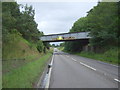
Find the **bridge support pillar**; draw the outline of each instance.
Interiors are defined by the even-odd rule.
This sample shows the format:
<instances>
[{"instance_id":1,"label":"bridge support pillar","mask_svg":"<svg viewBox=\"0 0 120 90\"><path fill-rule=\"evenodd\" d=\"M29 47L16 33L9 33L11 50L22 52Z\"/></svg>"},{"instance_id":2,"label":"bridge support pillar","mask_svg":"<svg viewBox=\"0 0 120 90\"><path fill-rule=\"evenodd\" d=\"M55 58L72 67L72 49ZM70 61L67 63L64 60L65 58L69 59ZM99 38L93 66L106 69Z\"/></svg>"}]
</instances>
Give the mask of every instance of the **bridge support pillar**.
<instances>
[{"instance_id":1,"label":"bridge support pillar","mask_svg":"<svg viewBox=\"0 0 120 90\"><path fill-rule=\"evenodd\" d=\"M44 47L44 53L46 53L46 47Z\"/></svg>"},{"instance_id":2,"label":"bridge support pillar","mask_svg":"<svg viewBox=\"0 0 120 90\"><path fill-rule=\"evenodd\" d=\"M94 51L94 47L92 46L87 45L83 47L83 51L89 51L93 52Z\"/></svg>"}]
</instances>

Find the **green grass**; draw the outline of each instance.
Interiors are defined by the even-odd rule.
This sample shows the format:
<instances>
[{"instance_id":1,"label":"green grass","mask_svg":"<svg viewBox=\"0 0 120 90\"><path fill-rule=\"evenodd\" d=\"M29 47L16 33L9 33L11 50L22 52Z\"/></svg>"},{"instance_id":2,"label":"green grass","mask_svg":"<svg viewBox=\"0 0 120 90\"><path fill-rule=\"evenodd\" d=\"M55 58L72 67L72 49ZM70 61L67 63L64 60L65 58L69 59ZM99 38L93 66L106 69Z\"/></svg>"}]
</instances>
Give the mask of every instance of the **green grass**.
<instances>
[{"instance_id":1,"label":"green grass","mask_svg":"<svg viewBox=\"0 0 120 90\"><path fill-rule=\"evenodd\" d=\"M0 89L2 89L2 62L0 60Z\"/></svg>"},{"instance_id":2,"label":"green grass","mask_svg":"<svg viewBox=\"0 0 120 90\"><path fill-rule=\"evenodd\" d=\"M31 43L24 39L21 35L17 34L10 34L7 42L4 42L2 52L3 50L2 59L3 60L2 67L2 75L3 83L2 81L3 87L4 88L31 88L33 87L35 83L38 79L43 71L44 68L48 60L52 54L51 52L52 52L51 50L47 50L47 52L46 54L42 53L39 53L36 47L36 44L31 42Z\"/></svg>"},{"instance_id":3,"label":"green grass","mask_svg":"<svg viewBox=\"0 0 120 90\"><path fill-rule=\"evenodd\" d=\"M105 52L106 53L97 54L99 53L89 52L84 52L84 51L80 53L76 53L76 55L77 55L89 58L102 61L105 62L118 65L119 63L120 65L120 60L118 60L118 49L116 48L112 48L114 49L111 49Z\"/></svg>"},{"instance_id":4,"label":"green grass","mask_svg":"<svg viewBox=\"0 0 120 90\"><path fill-rule=\"evenodd\" d=\"M63 51L64 49L64 47L58 47L59 50Z\"/></svg>"},{"instance_id":5,"label":"green grass","mask_svg":"<svg viewBox=\"0 0 120 90\"><path fill-rule=\"evenodd\" d=\"M38 54L39 54L39 53L36 47L33 43L30 43L21 36L16 34L11 34L10 36L9 34L9 38L8 42L4 42L3 45L3 47L2 52L3 50L2 54L3 52L2 56L3 60L15 59L19 59L24 58L27 56Z\"/></svg>"},{"instance_id":6,"label":"green grass","mask_svg":"<svg viewBox=\"0 0 120 90\"><path fill-rule=\"evenodd\" d=\"M1 68L3 68L2 72L3 70L3 75L6 73L11 71L12 70L22 66L23 65L30 62L35 60L39 58L41 55L42 57L42 53L40 53L38 52L36 47L30 43L21 36L16 34L10 34L9 36L9 40L8 42L4 42L3 49L2 48L3 52L2 56L3 64L2 62L3 67ZM14 60L15 59L17 60Z\"/></svg>"},{"instance_id":7,"label":"green grass","mask_svg":"<svg viewBox=\"0 0 120 90\"><path fill-rule=\"evenodd\" d=\"M33 87L35 82L41 74L42 73L44 68L46 64L46 63L52 54L50 52L48 53L40 58L40 59L30 62L19 68L13 70L9 72L3 76L3 88L31 88Z\"/></svg>"},{"instance_id":8,"label":"green grass","mask_svg":"<svg viewBox=\"0 0 120 90\"><path fill-rule=\"evenodd\" d=\"M2 62L3 66L2 65L3 71L3 75L9 72L14 69L18 68L28 63L37 59L41 57L40 55L29 55L31 56L26 56L25 59L21 60L23 59L19 60L10 60L4 61Z\"/></svg>"}]
</instances>

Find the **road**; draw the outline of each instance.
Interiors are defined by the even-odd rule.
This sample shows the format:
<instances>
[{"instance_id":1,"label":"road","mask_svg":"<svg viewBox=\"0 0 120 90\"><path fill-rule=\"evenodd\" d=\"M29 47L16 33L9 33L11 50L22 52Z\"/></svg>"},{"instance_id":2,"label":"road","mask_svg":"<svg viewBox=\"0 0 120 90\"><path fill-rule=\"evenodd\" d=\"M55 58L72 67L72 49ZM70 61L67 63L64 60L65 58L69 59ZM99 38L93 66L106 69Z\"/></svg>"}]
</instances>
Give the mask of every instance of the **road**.
<instances>
[{"instance_id":1,"label":"road","mask_svg":"<svg viewBox=\"0 0 120 90\"><path fill-rule=\"evenodd\" d=\"M74 55L69 54L59 51L54 53L54 59L53 63L51 76L50 83L50 88L118 88L118 82L120 82L118 78L118 67L110 64L104 63L99 61L86 58Z\"/></svg>"}]
</instances>

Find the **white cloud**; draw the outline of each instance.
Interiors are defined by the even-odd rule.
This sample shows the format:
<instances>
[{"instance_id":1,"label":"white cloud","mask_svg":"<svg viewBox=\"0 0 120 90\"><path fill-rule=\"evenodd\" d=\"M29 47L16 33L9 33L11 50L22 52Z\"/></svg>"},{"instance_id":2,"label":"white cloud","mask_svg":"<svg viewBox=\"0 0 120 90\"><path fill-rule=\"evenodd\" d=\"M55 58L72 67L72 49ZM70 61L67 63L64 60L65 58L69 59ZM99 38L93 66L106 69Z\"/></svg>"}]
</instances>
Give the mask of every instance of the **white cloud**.
<instances>
[{"instance_id":1,"label":"white cloud","mask_svg":"<svg viewBox=\"0 0 120 90\"><path fill-rule=\"evenodd\" d=\"M90 2L103 1L101 0L15 0L15 1L24 2ZM103 0L107 2L113 1L111 2L116 1L118 0ZM9 0L5 0L5 1L9 1ZM14 0L10 0L11 1L12 1Z\"/></svg>"},{"instance_id":2,"label":"white cloud","mask_svg":"<svg viewBox=\"0 0 120 90\"><path fill-rule=\"evenodd\" d=\"M18 2L19 4L23 4L25 5L27 3L28 5L32 5L35 10L35 20L38 24L38 28L39 30L44 32L44 34L52 34L63 33L67 33L72 27L72 26L76 20L77 21L80 17L83 17L87 15L87 12L95 6L97 5L97 1L99 0L97 0L94 2Z\"/></svg>"},{"instance_id":3,"label":"white cloud","mask_svg":"<svg viewBox=\"0 0 120 90\"><path fill-rule=\"evenodd\" d=\"M66 2L62 3L56 2L50 2L42 3L44 2L34 3L36 2L32 3L29 2L28 4L33 6L35 9L35 20L38 24L38 28L39 30L44 32L46 34L61 33L68 32L71 27L72 27L73 23L81 17L87 16L86 15L87 13L86 12L90 10L90 9L94 7L93 6L97 5L97 2L81 2L77 3L75 2L73 3L69 2L71 3Z\"/></svg>"}]
</instances>

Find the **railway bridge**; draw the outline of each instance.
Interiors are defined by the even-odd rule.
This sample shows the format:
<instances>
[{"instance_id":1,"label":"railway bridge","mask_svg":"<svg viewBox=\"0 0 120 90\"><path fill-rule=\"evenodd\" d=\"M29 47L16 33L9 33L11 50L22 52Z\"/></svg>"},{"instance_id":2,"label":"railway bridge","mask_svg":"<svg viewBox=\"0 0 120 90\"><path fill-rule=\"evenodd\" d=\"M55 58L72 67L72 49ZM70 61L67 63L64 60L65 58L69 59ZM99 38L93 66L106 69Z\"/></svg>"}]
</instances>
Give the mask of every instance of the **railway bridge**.
<instances>
[{"instance_id":1,"label":"railway bridge","mask_svg":"<svg viewBox=\"0 0 120 90\"><path fill-rule=\"evenodd\" d=\"M89 42L89 40L91 37L89 35L90 32L75 32L73 33L68 33L54 34L41 36L40 39L41 41L42 39L43 43L50 42L55 42L68 41L78 41L81 43L80 46L81 44L80 48L81 46L81 51L91 51L94 49L92 47L88 46Z\"/></svg>"},{"instance_id":2,"label":"railway bridge","mask_svg":"<svg viewBox=\"0 0 120 90\"><path fill-rule=\"evenodd\" d=\"M41 37L40 36L40 40L42 40L44 42L54 42L67 41L71 41L78 40L83 41L87 41L92 37L89 36L89 32L76 32L72 33L65 33L57 34L45 35Z\"/></svg>"}]
</instances>

